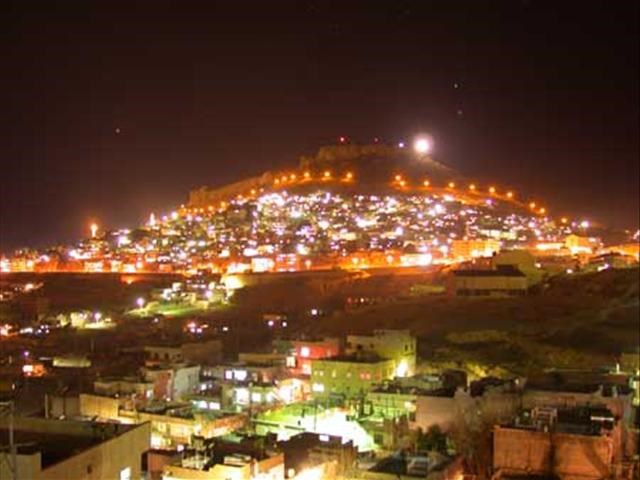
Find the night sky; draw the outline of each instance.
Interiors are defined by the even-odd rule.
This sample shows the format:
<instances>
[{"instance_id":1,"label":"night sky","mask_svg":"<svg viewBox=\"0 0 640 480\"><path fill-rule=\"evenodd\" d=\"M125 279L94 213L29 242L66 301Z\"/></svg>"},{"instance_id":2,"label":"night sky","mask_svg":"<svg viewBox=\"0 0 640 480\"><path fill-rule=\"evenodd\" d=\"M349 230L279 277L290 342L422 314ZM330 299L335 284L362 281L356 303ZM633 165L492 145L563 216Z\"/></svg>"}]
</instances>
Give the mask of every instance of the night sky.
<instances>
[{"instance_id":1,"label":"night sky","mask_svg":"<svg viewBox=\"0 0 640 480\"><path fill-rule=\"evenodd\" d=\"M0 79L3 126L0 138L0 251L72 240L86 233L90 218L107 227L134 226L152 211L163 212L185 201L190 188L202 185L220 185L274 168L295 165L300 154L311 153L341 134L365 143L377 136L394 142L422 131L434 136L435 157L471 176L509 186L540 199L555 213L586 217L619 227L637 228L639 213L639 2L628 0L595 2L541 1L336 1L282 2L265 0L214 2L162 1L28 1L2 2L2 71Z\"/></svg>"}]
</instances>

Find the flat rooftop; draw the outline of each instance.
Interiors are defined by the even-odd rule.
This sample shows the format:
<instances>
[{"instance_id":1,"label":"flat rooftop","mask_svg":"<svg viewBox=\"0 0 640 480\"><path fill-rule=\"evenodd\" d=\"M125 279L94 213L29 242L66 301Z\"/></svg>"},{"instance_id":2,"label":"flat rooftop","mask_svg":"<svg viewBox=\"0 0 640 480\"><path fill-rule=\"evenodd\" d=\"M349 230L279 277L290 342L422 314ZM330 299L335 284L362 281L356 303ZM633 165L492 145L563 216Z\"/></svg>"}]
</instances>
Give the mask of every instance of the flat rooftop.
<instances>
[{"instance_id":1,"label":"flat rooftop","mask_svg":"<svg viewBox=\"0 0 640 480\"><path fill-rule=\"evenodd\" d=\"M372 393L393 394L401 394L421 396L444 397L454 397L457 388L437 388L431 389L408 386L396 385L382 386L376 387L371 391Z\"/></svg>"},{"instance_id":2,"label":"flat rooftop","mask_svg":"<svg viewBox=\"0 0 640 480\"><path fill-rule=\"evenodd\" d=\"M370 363L378 363L383 362L389 360L389 359L381 357L380 356L370 352L367 352L362 354L355 354L341 355L319 359L314 359L314 361L331 362L359 363L365 364Z\"/></svg>"},{"instance_id":3,"label":"flat rooftop","mask_svg":"<svg viewBox=\"0 0 640 480\"><path fill-rule=\"evenodd\" d=\"M83 436L35 432L20 431L16 430L14 432L16 444L22 444L17 447L17 454L28 455L41 452L41 464L43 469L54 464L101 443L102 439L98 436L92 438ZM3 429L0 434L4 441L0 445L4 448L8 448L8 442L3 439L8 439L8 430Z\"/></svg>"},{"instance_id":4,"label":"flat rooftop","mask_svg":"<svg viewBox=\"0 0 640 480\"><path fill-rule=\"evenodd\" d=\"M604 431L610 430L614 427L615 419L611 411L604 407L577 407L573 408L551 409L548 410L555 410L557 414L556 420L550 424L551 430L560 433L564 433L588 436L599 436ZM518 419L518 423L505 426L508 428L523 429L528 430L539 430L549 423L543 422L538 424L531 412L524 412Z\"/></svg>"},{"instance_id":5,"label":"flat rooftop","mask_svg":"<svg viewBox=\"0 0 640 480\"><path fill-rule=\"evenodd\" d=\"M506 266L499 266L495 269L465 269L455 270L452 272L455 276L464 277L525 277L526 275L516 268L504 265Z\"/></svg>"},{"instance_id":6,"label":"flat rooftop","mask_svg":"<svg viewBox=\"0 0 640 480\"><path fill-rule=\"evenodd\" d=\"M41 467L44 469L87 450L136 427L116 424L101 423L103 424L96 424L93 430L88 430L83 434L69 434L57 432L48 432L20 429L19 426L13 431L18 454L29 455L40 452L41 458ZM0 448L8 449L9 445L8 441L9 431L5 428L0 428Z\"/></svg>"}]
</instances>

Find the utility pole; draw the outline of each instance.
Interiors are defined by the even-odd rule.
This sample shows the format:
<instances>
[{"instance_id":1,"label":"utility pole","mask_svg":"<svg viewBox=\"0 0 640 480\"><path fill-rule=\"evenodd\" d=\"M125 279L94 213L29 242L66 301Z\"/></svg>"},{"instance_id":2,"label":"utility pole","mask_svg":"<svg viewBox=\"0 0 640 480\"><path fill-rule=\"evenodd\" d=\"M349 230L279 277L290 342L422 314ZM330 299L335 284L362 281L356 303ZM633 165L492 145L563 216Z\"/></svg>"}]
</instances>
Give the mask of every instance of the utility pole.
<instances>
[{"instance_id":1,"label":"utility pole","mask_svg":"<svg viewBox=\"0 0 640 480\"><path fill-rule=\"evenodd\" d=\"M8 430L9 438L8 455L3 452L2 457L2 462L6 462L11 473L11 480L17 480L17 455L14 434L14 405L13 401L6 401L4 402L0 402L0 417L8 416L9 420Z\"/></svg>"}]
</instances>

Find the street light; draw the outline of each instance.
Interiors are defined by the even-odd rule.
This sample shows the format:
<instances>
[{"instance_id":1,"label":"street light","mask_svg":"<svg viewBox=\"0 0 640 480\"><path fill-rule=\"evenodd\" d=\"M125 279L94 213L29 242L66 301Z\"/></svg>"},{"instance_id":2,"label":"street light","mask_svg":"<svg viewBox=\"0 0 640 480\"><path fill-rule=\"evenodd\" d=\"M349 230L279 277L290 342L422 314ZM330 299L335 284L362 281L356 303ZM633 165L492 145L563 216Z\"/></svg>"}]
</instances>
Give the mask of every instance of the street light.
<instances>
[{"instance_id":1,"label":"street light","mask_svg":"<svg viewBox=\"0 0 640 480\"><path fill-rule=\"evenodd\" d=\"M145 303L145 302L144 298L140 297L136 300L137 307L138 306L141 310L144 307Z\"/></svg>"}]
</instances>

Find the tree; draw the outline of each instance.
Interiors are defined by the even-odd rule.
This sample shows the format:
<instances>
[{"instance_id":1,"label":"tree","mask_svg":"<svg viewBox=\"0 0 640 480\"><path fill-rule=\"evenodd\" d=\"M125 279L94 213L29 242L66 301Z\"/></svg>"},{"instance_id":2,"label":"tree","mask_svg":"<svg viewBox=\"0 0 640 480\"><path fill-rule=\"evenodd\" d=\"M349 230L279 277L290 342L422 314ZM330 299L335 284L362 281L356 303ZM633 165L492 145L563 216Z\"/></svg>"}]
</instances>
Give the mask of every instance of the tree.
<instances>
[{"instance_id":1,"label":"tree","mask_svg":"<svg viewBox=\"0 0 640 480\"><path fill-rule=\"evenodd\" d=\"M417 442L417 449L424 451L436 451L445 454L447 450L447 438L438 425L431 425L426 432L419 431Z\"/></svg>"}]
</instances>

